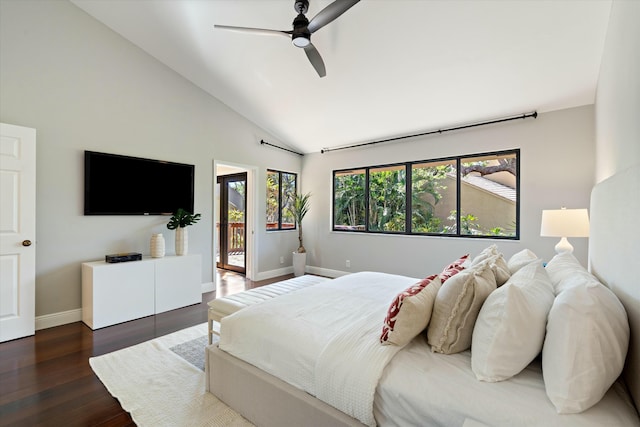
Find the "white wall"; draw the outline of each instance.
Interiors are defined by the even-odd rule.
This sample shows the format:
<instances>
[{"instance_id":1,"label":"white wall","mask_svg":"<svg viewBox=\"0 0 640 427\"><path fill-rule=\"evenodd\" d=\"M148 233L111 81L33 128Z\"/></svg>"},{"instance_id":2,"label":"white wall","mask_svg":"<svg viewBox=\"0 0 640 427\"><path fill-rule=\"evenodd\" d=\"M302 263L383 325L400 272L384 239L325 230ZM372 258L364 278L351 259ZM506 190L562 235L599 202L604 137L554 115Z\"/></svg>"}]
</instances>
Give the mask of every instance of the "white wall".
<instances>
[{"instance_id":1,"label":"white wall","mask_svg":"<svg viewBox=\"0 0 640 427\"><path fill-rule=\"evenodd\" d=\"M465 253L477 254L481 249L495 242L507 256L527 247L548 261L555 253L553 248L559 239L539 237L542 209L573 208L588 208L590 192L594 178L594 154L593 105L565 110L542 114L536 119L521 120L464 131L420 138L408 142L390 143L369 148L338 151L305 156L303 163L303 191L313 193L311 210L304 224L305 240L309 265L331 270L348 271L375 270L420 277L439 272L444 265ZM340 169L502 150L521 148L521 235L518 241L437 237L360 234L331 231L331 183L333 170ZM586 266L587 252L587 239L570 239L575 248L575 254ZM351 268L345 268L345 260L351 260Z\"/></svg>"},{"instance_id":2,"label":"white wall","mask_svg":"<svg viewBox=\"0 0 640 427\"><path fill-rule=\"evenodd\" d=\"M640 163L640 1L613 1L598 83L596 98L596 180L599 182L619 171Z\"/></svg>"},{"instance_id":3,"label":"white wall","mask_svg":"<svg viewBox=\"0 0 640 427\"><path fill-rule=\"evenodd\" d=\"M36 316L75 310L81 308L80 263L89 260L104 259L104 254L133 251L148 254L151 233L164 232L170 253L173 247L173 233L165 228L168 218L159 216L83 216L83 151L91 150L196 164L195 211L203 214L203 220L190 228L189 252L203 254L202 282L212 282L213 198L213 160L255 166L258 170L258 190L266 187L266 167L299 173L302 160L297 156L258 144L262 138L274 143L278 141L67 1L1 1L0 9L0 118L2 122L31 127L37 129L37 219ZM257 197L258 226L257 233L258 270L262 272L283 267L270 251L278 247L289 253L296 248L296 232L268 234L264 231L265 193L259 190ZM120 185L152 185L148 183L122 183Z\"/></svg>"}]
</instances>

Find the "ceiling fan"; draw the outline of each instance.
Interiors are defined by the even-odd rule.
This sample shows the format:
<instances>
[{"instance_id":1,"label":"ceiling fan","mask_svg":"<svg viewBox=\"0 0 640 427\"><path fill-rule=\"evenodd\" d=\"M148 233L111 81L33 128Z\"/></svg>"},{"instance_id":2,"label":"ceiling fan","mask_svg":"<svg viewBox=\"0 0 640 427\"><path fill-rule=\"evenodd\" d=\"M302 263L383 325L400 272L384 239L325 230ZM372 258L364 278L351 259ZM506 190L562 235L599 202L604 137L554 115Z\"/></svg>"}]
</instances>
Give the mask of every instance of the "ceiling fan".
<instances>
[{"instance_id":1,"label":"ceiling fan","mask_svg":"<svg viewBox=\"0 0 640 427\"><path fill-rule=\"evenodd\" d=\"M293 45L300 48L303 48L310 62L320 77L324 77L326 74L325 66L321 56L315 47L310 41L311 35L340 16L350 8L360 1L358 0L336 0L323 9L309 21L304 14L308 11L309 0L296 0L294 3L294 9L298 14L294 19L292 25L294 30L281 31L277 30L243 27L220 25L214 25L214 28L243 32L249 32L257 34L270 35L283 35L291 38Z\"/></svg>"}]
</instances>

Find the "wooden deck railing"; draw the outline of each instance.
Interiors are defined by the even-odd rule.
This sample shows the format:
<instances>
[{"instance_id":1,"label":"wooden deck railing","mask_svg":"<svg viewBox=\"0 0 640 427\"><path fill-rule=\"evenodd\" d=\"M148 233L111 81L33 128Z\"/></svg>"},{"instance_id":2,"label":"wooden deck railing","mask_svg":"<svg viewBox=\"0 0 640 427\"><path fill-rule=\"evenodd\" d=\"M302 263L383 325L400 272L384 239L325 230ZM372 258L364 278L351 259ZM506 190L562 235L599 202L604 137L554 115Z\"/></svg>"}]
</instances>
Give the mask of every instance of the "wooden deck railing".
<instances>
[{"instance_id":1,"label":"wooden deck railing","mask_svg":"<svg viewBox=\"0 0 640 427\"><path fill-rule=\"evenodd\" d=\"M245 228L243 222L229 222L227 231L228 239L227 245L228 249L228 252L239 252L243 253L245 250ZM267 230L277 229L279 223L275 222L267 223ZM282 229L295 229L295 224L293 223L282 223ZM220 228L220 223L217 223L216 226L218 233Z\"/></svg>"},{"instance_id":2,"label":"wooden deck railing","mask_svg":"<svg viewBox=\"0 0 640 427\"><path fill-rule=\"evenodd\" d=\"M227 243L227 248L228 253L234 252L237 253L244 253L245 249L245 228L243 222L229 222L227 228L227 234L228 238ZM217 223L216 226L218 233L220 229L220 223Z\"/></svg>"}]
</instances>

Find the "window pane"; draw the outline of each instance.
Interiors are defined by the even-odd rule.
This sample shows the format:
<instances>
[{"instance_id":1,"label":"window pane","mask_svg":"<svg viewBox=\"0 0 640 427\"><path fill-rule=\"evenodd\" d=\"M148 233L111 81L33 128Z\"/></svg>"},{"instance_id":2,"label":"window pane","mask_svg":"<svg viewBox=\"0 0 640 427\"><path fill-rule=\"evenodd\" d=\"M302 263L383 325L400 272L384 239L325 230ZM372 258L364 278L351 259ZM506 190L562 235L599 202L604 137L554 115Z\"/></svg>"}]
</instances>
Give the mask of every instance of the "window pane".
<instances>
[{"instance_id":1,"label":"window pane","mask_svg":"<svg viewBox=\"0 0 640 427\"><path fill-rule=\"evenodd\" d=\"M266 211L266 220L267 230L274 229L278 229L279 215L279 176L278 172L267 170L267 192L266 196L267 200Z\"/></svg>"},{"instance_id":2,"label":"window pane","mask_svg":"<svg viewBox=\"0 0 640 427\"><path fill-rule=\"evenodd\" d=\"M456 160L448 160L447 161L429 162L412 165L411 225L413 233L428 233L453 234L457 232L455 215L457 199Z\"/></svg>"},{"instance_id":3,"label":"window pane","mask_svg":"<svg viewBox=\"0 0 640 427\"><path fill-rule=\"evenodd\" d=\"M460 231L462 235L501 236L516 236L517 186L517 162L516 153L470 157L461 159L461 187L460 192L461 198Z\"/></svg>"},{"instance_id":4,"label":"window pane","mask_svg":"<svg viewBox=\"0 0 640 427\"><path fill-rule=\"evenodd\" d=\"M296 192L296 174L282 172L282 192L281 196L282 204L282 218L281 229L294 229L296 226L293 216L290 211L293 203L293 199Z\"/></svg>"},{"instance_id":5,"label":"window pane","mask_svg":"<svg viewBox=\"0 0 640 427\"><path fill-rule=\"evenodd\" d=\"M296 186L297 174L271 170L267 170L267 187L266 226L267 230L272 230L295 229L296 225L290 211L296 191Z\"/></svg>"},{"instance_id":6,"label":"window pane","mask_svg":"<svg viewBox=\"0 0 640 427\"><path fill-rule=\"evenodd\" d=\"M373 168L369 170L369 231L375 231L400 232L405 232L406 190L406 172L404 164L399 166Z\"/></svg>"},{"instance_id":7,"label":"window pane","mask_svg":"<svg viewBox=\"0 0 640 427\"><path fill-rule=\"evenodd\" d=\"M334 229L339 230L354 230L365 231L365 170L360 170L336 172L334 175Z\"/></svg>"}]
</instances>

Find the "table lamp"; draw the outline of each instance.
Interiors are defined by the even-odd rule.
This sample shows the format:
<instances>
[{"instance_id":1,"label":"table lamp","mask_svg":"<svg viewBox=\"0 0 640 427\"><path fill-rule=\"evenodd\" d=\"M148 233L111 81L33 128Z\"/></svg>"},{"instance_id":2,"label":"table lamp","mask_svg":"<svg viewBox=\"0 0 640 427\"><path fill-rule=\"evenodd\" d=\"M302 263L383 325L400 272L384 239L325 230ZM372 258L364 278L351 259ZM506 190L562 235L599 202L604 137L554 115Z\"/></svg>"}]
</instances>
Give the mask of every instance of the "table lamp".
<instances>
[{"instance_id":1,"label":"table lamp","mask_svg":"<svg viewBox=\"0 0 640 427\"><path fill-rule=\"evenodd\" d=\"M589 221L587 209L569 209L563 208L556 210L543 210L542 214L541 229L540 235L544 237L561 237L560 242L554 247L557 253L573 253L573 246L568 242L567 237L589 237Z\"/></svg>"}]
</instances>

